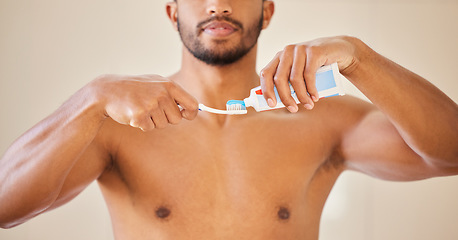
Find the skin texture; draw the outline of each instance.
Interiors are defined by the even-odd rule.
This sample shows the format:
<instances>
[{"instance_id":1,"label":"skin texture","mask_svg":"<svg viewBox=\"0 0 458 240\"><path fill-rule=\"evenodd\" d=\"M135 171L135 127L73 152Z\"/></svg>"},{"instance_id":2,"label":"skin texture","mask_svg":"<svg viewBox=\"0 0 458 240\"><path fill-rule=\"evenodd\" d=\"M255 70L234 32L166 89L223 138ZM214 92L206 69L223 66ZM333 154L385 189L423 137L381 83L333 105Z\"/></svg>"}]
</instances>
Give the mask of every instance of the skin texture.
<instances>
[{"instance_id":1,"label":"skin texture","mask_svg":"<svg viewBox=\"0 0 458 240\"><path fill-rule=\"evenodd\" d=\"M378 178L399 181L407 181L458 174L458 120L458 107L452 100L424 79L378 54L356 38L340 36L285 46L257 76L256 70L256 45L244 56L232 64L221 66L210 65L198 60L183 46L182 69L168 78L156 75L129 76L111 75L99 76L72 96L66 103L15 141L0 160L0 227L9 228L68 202L93 181L98 181L110 211L116 239L318 239L319 221L324 204L338 176L345 170L359 171ZM184 29L190 30L206 19L222 15L235 19L247 30L262 18L262 27L267 28L274 12L274 2L257 0L181 0L167 4L166 11L176 30L178 15ZM273 97L273 85L278 88L280 97L288 108L258 113L251 111L245 116L223 116L197 111L199 102L224 110L227 99L241 99L260 82L267 100ZM313 76L318 67L338 61L341 72L371 100L373 104L348 96L318 100ZM236 47L246 39L241 29L230 34L200 34L195 37L209 50L222 51ZM289 96L288 80L293 85L301 102L298 106Z\"/></svg>"}]
</instances>

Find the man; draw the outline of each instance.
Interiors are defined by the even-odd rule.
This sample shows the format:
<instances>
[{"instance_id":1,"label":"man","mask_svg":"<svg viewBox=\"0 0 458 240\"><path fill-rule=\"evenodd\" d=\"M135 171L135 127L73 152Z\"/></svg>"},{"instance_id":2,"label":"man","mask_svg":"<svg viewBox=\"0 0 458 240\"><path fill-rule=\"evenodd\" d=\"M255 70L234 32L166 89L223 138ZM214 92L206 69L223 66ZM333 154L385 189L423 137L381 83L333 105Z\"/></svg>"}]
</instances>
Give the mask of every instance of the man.
<instances>
[{"instance_id":1,"label":"man","mask_svg":"<svg viewBox=\"0 0 458 240\"><path fill-rule=\"evenodd\" d=\"M458 174L457 120L458 109L455 103L427 81L377 54L358 39L350 37L327 38L289 46L277 54L258 76L255 70L257 42L260 30L268 26L274 11L274 2L258 0L211 1L207 0L179 0L167 4L167 15L180 34L184 45L182 67L177 73L167 78L155 75L133 76L104 75L97 78L79 91L54 113L27 132L10 147L0 161L0 222L2 227L12 227L69 201L94 180L98 180L110 211L116 239L318 239L318 225L324 203L337 177L345 170L355 170L380 178L394 180L413 180ZM268 103L274 106L273 89L275 85L287 109L258 113L251 111L245 116L226 116L197 111L198 102L223 109L227 99L244 99L250 89L258 85L260 80ZM314 85L314 74L319 67L338 61L341 72L372 101L373 105L348 96L319 100ZM295 89L302 104L297 105L289 96L288 81Z\"/></svg>"}]
</instances>

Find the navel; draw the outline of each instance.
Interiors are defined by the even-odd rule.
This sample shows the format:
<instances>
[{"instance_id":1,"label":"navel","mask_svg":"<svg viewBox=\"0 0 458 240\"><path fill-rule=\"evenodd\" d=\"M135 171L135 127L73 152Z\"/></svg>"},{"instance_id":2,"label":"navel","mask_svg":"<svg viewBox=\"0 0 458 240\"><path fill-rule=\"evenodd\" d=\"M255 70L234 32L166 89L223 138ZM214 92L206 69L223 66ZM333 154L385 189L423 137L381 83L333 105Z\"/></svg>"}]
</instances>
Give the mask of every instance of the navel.
<instances>
[{"instance_id":1,"label":"navel","mask_svg":"<svg viewBox=\"0 0 458 240\"><path fill-rule=\"evenodd\" d=\"M158 208L157 208L155 212L157 217L161 219L165 219L169 217L171 213L170 209L166 207L162 206Z\"/></svg>"},{"instance_id":2,"label":"navel","mask_svg":"<svg viewBox=\"0 0 458 240\"><path fill-rule=\"evenodd\" d=\"M280 207L277 213L279 219L284 221L289 219L290 217L290 210L288 208L284 207Z\"/></svg>"}]
</instances>

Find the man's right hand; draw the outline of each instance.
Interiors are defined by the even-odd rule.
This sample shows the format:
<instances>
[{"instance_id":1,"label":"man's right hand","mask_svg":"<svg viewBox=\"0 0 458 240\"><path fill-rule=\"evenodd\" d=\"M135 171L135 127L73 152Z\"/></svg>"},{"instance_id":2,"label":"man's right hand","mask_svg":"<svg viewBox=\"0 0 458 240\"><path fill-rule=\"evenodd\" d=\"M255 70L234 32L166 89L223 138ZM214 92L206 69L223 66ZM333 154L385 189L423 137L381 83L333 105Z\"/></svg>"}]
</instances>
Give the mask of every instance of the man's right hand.
<instances>
[{"instance_id":1,"label":"man's right hand","mask_svg":"<svg viewBox=\"0 0 458 240\"><path fill-rule=\"evenodd\" d=\"M194 119L197 115L198 109L198 104L197 100L177 84L166 78L156 75L127 76L121 75L104 75L97 78L88 85L96 96L97 102L103 109L105 116L111 118L116 122L138 128L144 131L149 131L158 128L164 128L169 124L178 124L182 118L190 120Z\"/></svg>"}]
</instances>

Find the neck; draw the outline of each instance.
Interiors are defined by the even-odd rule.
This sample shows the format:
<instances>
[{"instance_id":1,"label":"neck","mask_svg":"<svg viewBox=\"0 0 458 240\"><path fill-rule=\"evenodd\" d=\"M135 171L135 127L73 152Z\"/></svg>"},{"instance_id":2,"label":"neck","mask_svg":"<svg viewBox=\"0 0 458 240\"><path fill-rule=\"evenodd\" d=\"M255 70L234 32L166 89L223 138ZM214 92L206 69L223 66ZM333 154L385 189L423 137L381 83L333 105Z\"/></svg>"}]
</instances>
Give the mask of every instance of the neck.
<instances>
[{"instance_id":1,"label":"neck","mask_svg":"<svg viewBox=\"0 0 458 240\"><path fill-rule=\"evenodd\" d=\"M213 108L225 109L226 102L229 100L242 100L249 96L249 90L259 85L259 77L256 72L256 60L257 46L254 46L247 54L236 62L225 66L211 66L197 59L185 48L183 48L182 66L180 70L170 78L181 85L201 103Z\"/></svg>"}]
</instances>

